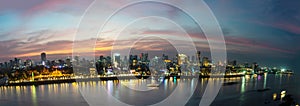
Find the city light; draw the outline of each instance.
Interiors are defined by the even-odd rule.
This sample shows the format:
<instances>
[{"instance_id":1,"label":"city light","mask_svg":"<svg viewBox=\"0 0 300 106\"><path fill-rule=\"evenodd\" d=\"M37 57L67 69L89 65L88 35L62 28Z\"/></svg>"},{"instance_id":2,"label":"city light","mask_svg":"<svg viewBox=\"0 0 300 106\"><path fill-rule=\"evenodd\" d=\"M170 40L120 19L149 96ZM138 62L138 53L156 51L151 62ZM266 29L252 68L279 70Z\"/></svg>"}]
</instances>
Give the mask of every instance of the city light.
<instances>
[{"instance_id":1,"label":"city light","mask_svg":"<svg viewBox=\"0 0 300 106\"><path fill-rule=\"evenodd\" d=\"M277 94L275 92L273 95L273 100L276 100L277 98Z\"/></svg>"},{"instance_id":2,"label":"city light","mask_svg":"<svg viewBox=\"0 0 300 106\"><path fill-rule=\"evenodd\" d=\"M0 106L42 106L46 105L61 106L84 106L88 105L121 106L129 105L136 106L148 106L152 105L163 106L267 106L299 106L300 100L299 70L300 58L300 0L155 0L3 0L0 5Z\"/></svg>"}]
</instances>

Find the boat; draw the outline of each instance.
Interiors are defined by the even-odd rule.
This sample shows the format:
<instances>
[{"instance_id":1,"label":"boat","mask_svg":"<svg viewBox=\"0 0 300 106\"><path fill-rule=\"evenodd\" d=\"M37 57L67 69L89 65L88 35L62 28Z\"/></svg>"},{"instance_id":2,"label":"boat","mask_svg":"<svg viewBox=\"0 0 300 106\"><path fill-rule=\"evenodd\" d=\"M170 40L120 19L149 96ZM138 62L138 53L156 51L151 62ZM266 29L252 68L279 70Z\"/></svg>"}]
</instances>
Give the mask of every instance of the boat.
<instances>
[{"instance_id":1,"label":"boat","mask_svg":"<svg viewBox=\"0 0 300 106\"><path fill-rule=\"evenodd\" d=\"M8 84L8 77L4 77L0 79L0 86L3 86Z\"/></svg>"}]
</instances>

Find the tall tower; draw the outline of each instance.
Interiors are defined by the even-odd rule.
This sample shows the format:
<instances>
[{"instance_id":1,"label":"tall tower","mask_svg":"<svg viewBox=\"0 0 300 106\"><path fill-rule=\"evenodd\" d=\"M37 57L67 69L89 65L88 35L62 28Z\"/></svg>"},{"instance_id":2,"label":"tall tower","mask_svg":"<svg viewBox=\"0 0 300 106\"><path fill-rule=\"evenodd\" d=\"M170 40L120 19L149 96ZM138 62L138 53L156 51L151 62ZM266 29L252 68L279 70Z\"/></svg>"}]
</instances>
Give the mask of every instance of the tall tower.
<instances>
[{"instance_id":1,"label":"tall tower","mask_svg":"<svg viewBox=\"0 0 300 106\"><path fill-rule=\"evenodd\" d=\"M201 52L199 51L198 50L196 55L197 57L198 58L196 59L199 67L201 64Z\"/></svg>"},{"instance_id":2,"label":"tall tower","mask_svg":"<svg viewBox=\"0 0 300 106\"><path fill-rule=\"evenodd\" d=\"M44 53L41 53L41 61L46 61L46 53L42 52Z\"/></svg>"},{"instance_id":3,"label":"tall tower","mask_svg":"<svg viewBox=\"0 0 300 106\"><path fill-rule=\"evenodd\" d=\"M119 53L114 53L113 56L113 63L115 67L118 67L119 66L121 62L121 58Z\"/></svg>"},{"instance_id":4,"label":"tall tower","mask_svg":"<svg viewBox=\"0 0 300 106\"><path fill-rule=\"evenodd\" d=\"M41 53L41 61L44 66L47 60L46 57L46 53L42 52L44 53Z\"/></svg>"}]
</instances>

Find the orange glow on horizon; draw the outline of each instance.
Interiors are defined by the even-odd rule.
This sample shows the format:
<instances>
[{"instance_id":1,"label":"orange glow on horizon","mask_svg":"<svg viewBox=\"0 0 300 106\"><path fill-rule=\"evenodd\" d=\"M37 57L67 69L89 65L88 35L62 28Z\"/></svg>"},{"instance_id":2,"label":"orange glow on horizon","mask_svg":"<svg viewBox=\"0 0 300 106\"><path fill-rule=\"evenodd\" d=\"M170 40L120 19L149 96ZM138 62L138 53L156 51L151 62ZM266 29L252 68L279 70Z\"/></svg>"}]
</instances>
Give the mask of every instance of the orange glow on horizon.
<instances>
[{"instance_id":1,"label":"orange glow on horizon","mask_svg":"<svg viewBox=\"0 0 300 106\"><path fill-rule=\"evenodd\" d=\"M25 57L38 56L43 52L44 52L48 55L63 54L72 54L74 49L75 50L78 52L83 53L93 53L97 51L108 51L112 50L112 47L100 47L98 48L91 49L81 48L73 49L59 50L49 51L33 52L24 54L16 55L16 57Z\"/></svg>"},{"instance_id":2,"label":"orange glow on horizon","mask_svg":"<svg viewBox=\"0 0 300 106\"><path fill-rule=\"evenodd\" d=\"M57 54L71 54L72 52L72 50L61 50L57 51L46 51L44 52L48 55L49 53L50 55ZM19 57L24 57L37 56L41 54L43 52L32 52L34 53L29 53L18 55L16 56Z\"/></svg>"}]
</instances>

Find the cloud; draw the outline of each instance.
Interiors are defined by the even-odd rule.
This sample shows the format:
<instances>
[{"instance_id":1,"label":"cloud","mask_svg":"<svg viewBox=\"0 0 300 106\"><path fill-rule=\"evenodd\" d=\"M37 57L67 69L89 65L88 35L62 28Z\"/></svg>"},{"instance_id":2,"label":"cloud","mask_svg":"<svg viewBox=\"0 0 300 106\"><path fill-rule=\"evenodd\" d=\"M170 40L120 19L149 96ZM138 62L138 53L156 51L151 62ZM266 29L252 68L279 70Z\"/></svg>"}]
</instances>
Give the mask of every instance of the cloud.
<instances>
[{"instance_id":1,"label":"cloud","mask_svg":"<svg viewBox=\"0 0 300 106\"><path fill-rule=\"evenodd\" d=\"M70 29L69 31L66 31L54 33L50 30L41 30L33 32L29 32L25 34L31 35L24 39L18 39L12 40L0 41L0 49L5 51L0 52L1 58L8 57L31 57L40 55L41 52L45 52L50 55L57 55L64 56L71 55L73 48L73 43L72 39L61 40L53 38L60 38L60 36L64 36L63 33L73 32L77 30ZM114 41L105 39L100 39L96 40L95 38L79 40L75 42L79 45L77 49L84 53L91 53L96 52L96 54L104 54L108 55L112 49L122 50L131 48L136 51L163 51L167 52L167 50L174 51L173 49L174 47L167 41L157 38L149 37L151 38L146 38L139 41L132 47L128 44L132 42L139 40L134 38L118 40L114 46ZM263 42L256 41L255 39L246 38L235 36L230 36L226 35L225 38L227 46L227 50L231 52L247 54L251 53L262 54L275 53L273 52L279 53L294 54L294 51L287 50L269 45ZM149 30L145 29L142 31L140 31L141 36L152 35L165 36L170 38L177 42L177 46L185 47L189 47L188 42L182 39L176 39L184 36L177 32L179 31L171 30ZM209 52L209 46L205 36L200 32L193 32L188 34L193 40L198 50ZM91 47L95 46L97 48L91 49L85 48L86 46ZM216 39L212 39L213 42L221 42ZM108 33L112 31L108 31Z\"/></svg>"},{"instance_id":2,"label":"cloud","mask_svg":"<svg viewBox=\"0 0 300 106\"><path fill-rule=\"evenodd\" d=\"M15 25L10 32L5 32L0 28L1 39L0 44L0 58L13 57L28 57L37 56L44 51L51 56L64 56L71 55L73 47L73 38L77 31L76 26L81 15L92 0L85 1L79 0L39 0L21 1L27 3L22 3L13 0L0 4L0 14L3 8L7 10L13 10L17 13L16 17L22 18L22 24ZM283 56L294 54L300 50L299 47L294 50L287 46L294 46L291 44L284 44L278 43L279 40L268 42L260 39L261 35L253 37L254 34L263 35L259 30L266 30L264 29L247 29L248 27L245 22L255 23L254 27L259 26L265 26L272 29L267 37L274 40L279 34L271 35L273 29L286 31L298 35L300 34L299 13L298 4L294 2L266 1L258 1L260 0L248 1L223 0L221 1L206 1L210 6L220 21L224 33L228 51L234 53L260 55L266 55ZM113 24L117 26L135 17L150 15L157 15L172 19L174 22L178 22L185 29L196 45L198 50L209 52L209 46L206 38L202 31L196 28L192 21L186 21L189 19L180 11L172 7L159 4L155 5L149 5L146 3L134 6L136 8L129 8L121 14L117 16L117 20L113 20ZM109 29L103 33L104 37L96 42L96 49L87 49L83 46L93 46L96 39L94 38L83 39L79 38L76 42L80 45L79 49L87 54L96 51L96 55L108 55L112 49L113 42L113 38L116 34L115 29ZM187 46L187 42L182 39L182 33L155 20L149 23L158 23L163 24L152 29L148 28L140 29L134 33L128 33L134 35L142 35L140 36L153 35L167 37L177 41L179 46ZM136 51L153 51L158 52L168 50L172 51L175 48L166 41L155 38L145 38L134 45L132 49ZM139 39L134 36L131 37L124 34L124 39L119 40L117 45L113 49L126 49L131 48L128 44ZM101 4L109 7L118 7L125 1L119 0L114 0ZM86 34L95 34L90 30L98 30L86 26L87 29ZM91 25L95 25L98 18L88 21ZM215 43L222 42L217 39L210 39ZM235 26L240 26L242 30L231 28ZM139 24L141 27L149 24ZM256 30L250 33L246 31ZM134 32L132 29L128 32ZM16 7L15 11L12 7ZM32 25L34 27L28 27ZM104 12L104 10L99 10Z\"/></svg>"},{"instance_id":3,"label":"cloud","mask_svg":"<svg viewBox=\"0 0 300 106\"><path fill-rule=\"evenodd\" d=\"M38 4L34 6L33 6L25 12L25 15L30 15L35 13L35 14L40 11L50 10L54 10L57 9L56 6L64 4L68 4L67 3L72 1L68 0L44 0L43 2Z\"/></svg>"},{"instance_id":4,"label":"cloud","mask_svg":"<svg viewBox=\"0 0 300 106\"><path fill-rule=\"evenodd\" d=\"M272 50L270 51L285 53L292 54L296 53L294 51L286 50L282 48L275 47L269 44L264 43L252 38L248 38L240 36L233 36L225 35L225 41L229 48L234 48L240 46L245 48L254 47L252 51L255 52L266 52L264 51L259 51L256 49L263 50ZM176 32L178 31L170 30L148 30L143 32L140 34L151 35L151 34L158 35L166 36L168 35L180 37L182 37L182 35L180 35ZM207 39L202 32L193 32L191 33L187 32L192 39L193 37L193 40L202 42L208 44L207 41ZM211 39L213 43L214 42L222 42L216 39ZM232 49L235 50L237 52L241 51L237 49ZM250 52L250 50L246 50L248 51L244 53ZM230 32L225 32L228 33ZM207 46L208 48L208 45Z\"/></svg>"},{"instance_id":5,"label":"cloud","mask_svg":"<svg viewBox=\"0 0 300 106\"><path fill-rule=\"evenodd\" d=\"M0 8L0 14L2 10L3 11L25 11L30 8L31 8L36 5L41 3L45 1L43 0L28 0L24 1L16 0L6 0L4 1L5 0L1 1Z\"/></svg>"}]
</instances>

